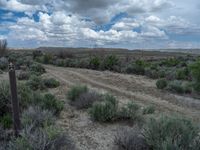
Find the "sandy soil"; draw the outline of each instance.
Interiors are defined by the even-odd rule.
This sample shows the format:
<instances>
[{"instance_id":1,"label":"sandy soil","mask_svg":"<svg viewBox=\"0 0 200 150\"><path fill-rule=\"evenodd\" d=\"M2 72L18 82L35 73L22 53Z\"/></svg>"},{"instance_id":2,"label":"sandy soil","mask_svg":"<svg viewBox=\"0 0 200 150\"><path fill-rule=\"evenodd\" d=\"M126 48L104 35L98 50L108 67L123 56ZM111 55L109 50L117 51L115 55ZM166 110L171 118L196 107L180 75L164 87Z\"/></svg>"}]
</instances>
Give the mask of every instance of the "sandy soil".
<instances>
[{"instance_id":1,"label":"sandy soil","mask_svg":"<svg viewBox=\"0 0 200 150\"><path fill-rule=\"evenodd\" d=\"M191 118L196 121L200 121L200 100L190 98L183 96L174 95L167 92L156 89L155 85L155 81L142 76L127 75L105 71L103 72L91 70L84 69L64 68L45 65L47 72L46 76L51 76L61 81L62 85L58 88L50 91L59 97L58 98L66 102L65 109L62 113L58 123L60 124L63 129L68 131L76 143L78 149L83 150L108 150L113 149L113 140L116 133L117 129L123 126L129 126L124 123L105 124L101 124L92 122L87 113L87 111L79 111L68 105L65 95L70 86L77 84L81 84L88 85L92 89L96 90L103 93L107 92L111 93L116 96L121 104L127 103L128 101L133 100L142 106L153 105L157 108L157 114L163 113L178 114L186 116Z\"/></svg>"}]
</instances>

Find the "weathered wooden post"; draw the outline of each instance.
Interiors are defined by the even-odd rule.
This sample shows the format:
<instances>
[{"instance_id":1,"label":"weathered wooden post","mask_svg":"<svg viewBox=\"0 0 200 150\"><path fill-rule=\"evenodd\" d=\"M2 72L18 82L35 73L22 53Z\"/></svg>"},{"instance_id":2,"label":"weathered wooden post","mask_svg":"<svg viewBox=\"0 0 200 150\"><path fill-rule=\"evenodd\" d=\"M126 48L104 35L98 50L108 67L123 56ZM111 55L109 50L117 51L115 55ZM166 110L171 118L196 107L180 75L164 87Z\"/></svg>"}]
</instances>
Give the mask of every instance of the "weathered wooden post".
<instances>
[{"instance_id":1,"label":"weathered wooden post","mask_svg":"<svg viewBox=\"0 0 200 150\"><path fill-rule=\"evenodd\" d=\"M17 90L16 77L14 65L11 62L9 65L9 72L10 88L11 93L12 105L13 121L15 136L18 136L19 135L20 125L19 110L19 104L17 94Z\"/></svg>"}]
</instances>

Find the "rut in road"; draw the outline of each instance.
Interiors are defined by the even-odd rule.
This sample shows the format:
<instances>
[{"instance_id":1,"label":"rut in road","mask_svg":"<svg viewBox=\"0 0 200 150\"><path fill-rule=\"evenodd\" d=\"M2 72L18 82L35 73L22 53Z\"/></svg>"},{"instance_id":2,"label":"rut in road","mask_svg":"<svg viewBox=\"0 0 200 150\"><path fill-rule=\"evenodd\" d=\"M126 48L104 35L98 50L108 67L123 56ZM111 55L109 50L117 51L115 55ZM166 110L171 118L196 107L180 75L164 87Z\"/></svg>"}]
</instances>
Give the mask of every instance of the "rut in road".
<instances>
[{"instance_id":1,"label":"rut in road","mask_svg":"<svg viewBox=\"0 0 200 150\"><path fill-rule=\"evenodd\" d=\"M185 115L185 116L190 117L198 121L200 120L200 101L194 99L181 96L174 95L167 92L164 92L156 89L155 85L155 81L141 76L130 75L126 75L117 73L107 72L109 71L103 72L85 69L66 68L50 66L51 65L45 65L47 72L54 76L59 80L65 83L70 86L77 84L83 84L91 86L93 88L100 89L105 91L110 92L114 95L119 97L123 97L125 99L135 100L142 105L152 105L156 106L156 108L162 112L174 113L174 112Z\"/></svg>"}]
</instances>

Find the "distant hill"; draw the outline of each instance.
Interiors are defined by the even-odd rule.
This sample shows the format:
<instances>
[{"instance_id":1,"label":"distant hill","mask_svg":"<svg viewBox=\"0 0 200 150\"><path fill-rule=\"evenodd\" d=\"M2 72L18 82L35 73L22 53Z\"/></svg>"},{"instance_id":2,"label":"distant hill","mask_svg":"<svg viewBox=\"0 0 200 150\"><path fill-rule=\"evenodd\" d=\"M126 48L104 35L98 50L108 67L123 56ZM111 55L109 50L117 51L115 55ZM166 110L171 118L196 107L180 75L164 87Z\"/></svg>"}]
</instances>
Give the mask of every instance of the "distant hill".
<instances>
[{"instance_id":1,"label":"distant hill","mask_svg":"<svg viewBox=\"0 0 200 150\"><path fill-rule=\"evenodd\" d=\"M122 52L129 51L128 49L124 49L112 48L77 48L61 47L40 47L36 49L38 50L52 52L66 51L71 52L93 52L98 51L96 52L101 51L106 51L113 52L111 51L116 52Z\"/></svg>"},{"instance_id":2,"label":"distant hill","mask_svg":"<svg viewBox=\"0 0 200 150\"><path fill-rule=\"evenodd\" d=\"M135 51L155 51L166 52L170 52L187 53L196 54L200 54L200 49L135 49L131 50L119 48L78 48L62 47L40 47L35 50L47 51L51 51L49 52L56 51L63 51L76 52L97 51L108 51L112 52L112 51L116 52Z\"/></svg>"}]
</instances>

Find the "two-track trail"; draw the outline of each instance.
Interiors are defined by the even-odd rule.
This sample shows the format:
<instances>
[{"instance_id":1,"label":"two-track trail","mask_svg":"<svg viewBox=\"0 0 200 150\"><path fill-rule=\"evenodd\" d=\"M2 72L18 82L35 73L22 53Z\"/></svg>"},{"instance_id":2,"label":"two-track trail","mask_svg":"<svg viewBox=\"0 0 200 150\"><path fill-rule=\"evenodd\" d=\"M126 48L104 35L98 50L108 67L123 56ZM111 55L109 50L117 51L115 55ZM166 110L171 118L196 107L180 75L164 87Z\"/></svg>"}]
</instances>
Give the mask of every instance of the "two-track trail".
<instances>
[{"instance_id":1,"label":"two-track trail","mask_svg":"<svg viewBox=\"0 0 200 150\"><path fill-rule=\"evenodd\" d=\"M159 113L169 113L173 114L176 113L191 118L196 121L200 121L200 100L195 99L177 95L171 94L169 92L163 91L157 89L155 83L156 81L142 76L130 75L115 73L107 71L97 71L85 69L67 68L58 67L47 65L45 65L48 75L55 77L58 80L63 83L63 88L58 92L62 93L64 100L64 92L65 94L70 86L78 84L87 85L91 88L99 91L100 92L107 92L111 93L116 96L121 104L126 103L130 100L133 100L142 106L154 105ZM76 143L80 149L97 149L101 150L105 149L111 149L113 137L115 132L120 125L120 124L115 125L91 123L90 119L85 111L78 111L73 109L68 105L65 106L67 107L63 113L60 122L62 126L69 130L70 133L74 139L79 141Z\"/></svg>"}]
</instances>

